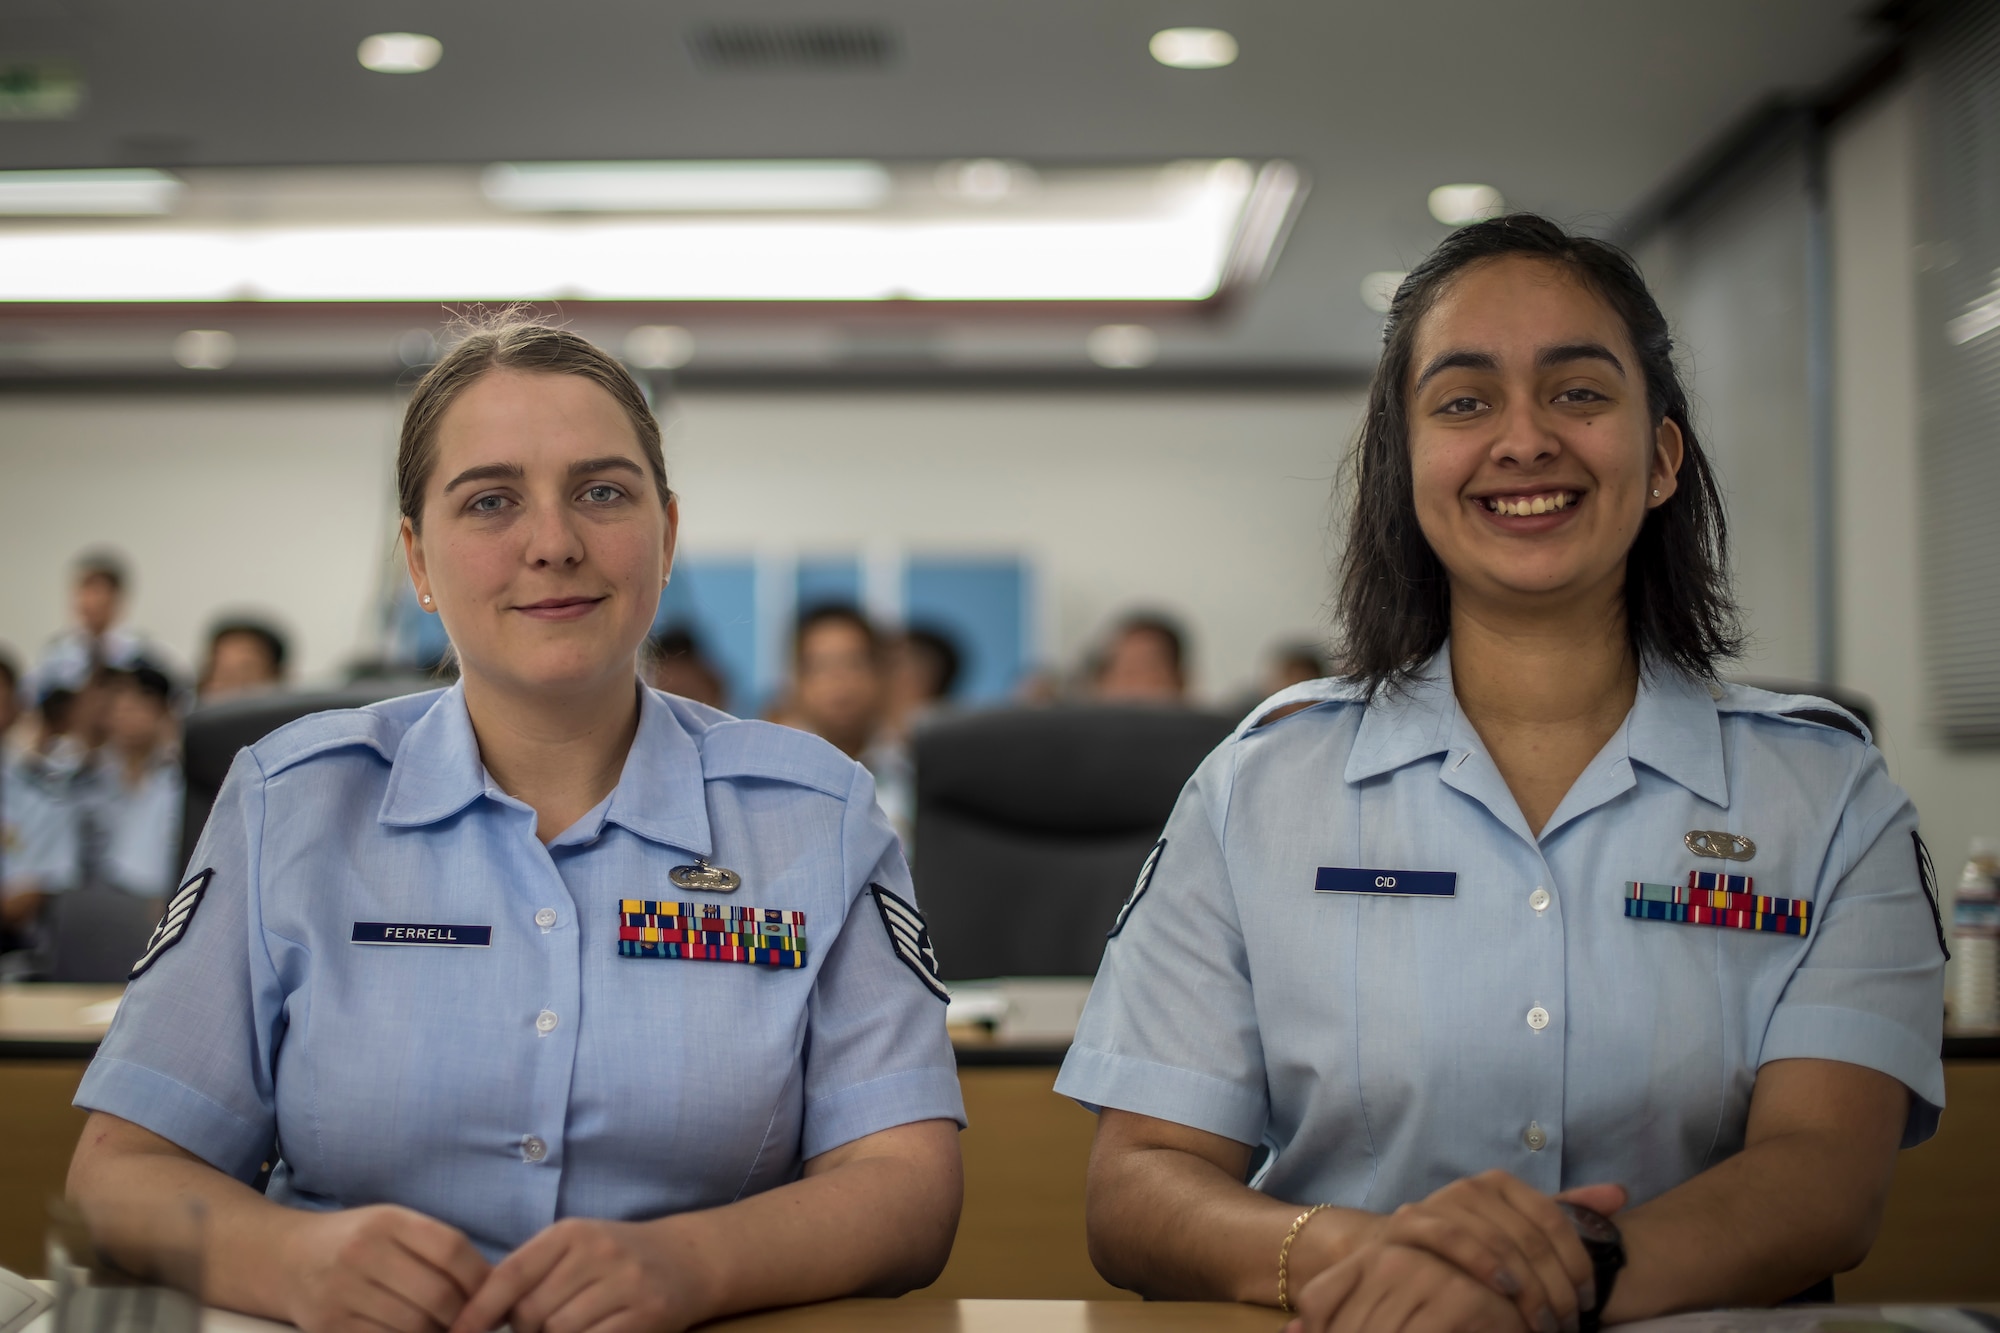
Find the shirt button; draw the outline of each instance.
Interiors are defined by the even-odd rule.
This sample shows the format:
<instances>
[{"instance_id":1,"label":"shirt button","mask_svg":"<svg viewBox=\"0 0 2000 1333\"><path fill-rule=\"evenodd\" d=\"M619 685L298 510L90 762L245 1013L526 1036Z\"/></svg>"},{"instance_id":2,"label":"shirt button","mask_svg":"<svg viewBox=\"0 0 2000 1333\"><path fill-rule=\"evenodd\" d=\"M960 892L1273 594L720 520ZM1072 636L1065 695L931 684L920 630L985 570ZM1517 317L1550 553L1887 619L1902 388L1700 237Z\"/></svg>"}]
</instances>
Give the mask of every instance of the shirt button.
<instances>
[{"instance_id":1,"label":"shirt button","mask_svg":"<svg viewBox=\"0 0 2000 1333\"><path fill-rule=\"evenodd\" d=\"M1548 1024L1550 1017L1547 1010L1539 1006L1530 1009L1526 1016L1526 1021L1531 1028L1537 1031L1544 1029Z\"/></svg>"},{"instance_id":2,"label":"shirt button","mask_svg":"<svg viewBox=\"0 0 2000 1333\"><path fill-rule=\"evenodd\" d=\"M553 1011L545 1009L539 1012L535 1020L535 1026L538 1033L546 1035L557 1027L559 1021L558 1017Z\"/></svg>"},{"instance_id":3,"label":"shirt button","mask_svg":"<svg viewBox=\"0 0 2000 1333\"><path fill-rule=\"evenodd\" d=\"M537 911L534 918L535 924L544 930L548 930L556 924L557 916L556 910L547 906Z\"/></svg>"},{"instance_id":4,"label":"shirt button","mask_svg":"<svg viewBox=\"0 0 2000 1333\"><path fill-rule=\"evenodd\" d=\"M1537 886L1529 896L1529 903L1533 911L1537 913L1545 912L1551 901L1550 895L1545 888Z\"/></svg>"},{"instance_id":5,"label":"shirt button","mask_svg":"<svg viewBox=\"0 0 2000 1333\"><path fill-rule=\"evenodd\" d=\"M1530 1151L1537 1152L1541 1151L1547 1144L1547 1134L1538 1123L1531 1121L1523 1133L1522 1140L1525 1145Z\"/></svg>"},{"instance_id":6,"label":"shirt button","mask_svg":"<svg viewBox=\"0 0 2000 1333\"><path fill-rule=\"evenodd\" d=\"M537 1163L543 1161L547 1155L547 1145L540 1137L529 1135L521 1139L521 1149L524 1162Z\"/></svg>"}]
</instances>

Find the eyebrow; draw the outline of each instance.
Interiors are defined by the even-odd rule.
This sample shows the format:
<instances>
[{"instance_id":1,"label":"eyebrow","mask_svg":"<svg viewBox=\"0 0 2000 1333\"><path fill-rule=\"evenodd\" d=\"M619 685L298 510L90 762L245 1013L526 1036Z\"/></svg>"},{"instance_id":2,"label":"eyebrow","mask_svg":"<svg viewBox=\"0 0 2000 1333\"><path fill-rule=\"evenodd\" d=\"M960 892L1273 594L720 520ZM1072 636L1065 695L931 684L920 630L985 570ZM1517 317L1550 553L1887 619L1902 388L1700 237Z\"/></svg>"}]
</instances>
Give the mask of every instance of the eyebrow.
<instances>
[{"instance_id":1,"label":"eyebrow","mask_svg":"<svg viewBox=\"0 0 2000 1333\"><path fill-rule=\"evenodd\" d=\"M525 480L526 472L522 465L511 463L494 463L469 468L455 477L444 488L445 495L463 484L491 480ZM569 466L568 472L572 477L611 470L624 470L642 478L646 475L637 463L626 457L615 455L580 461Z\"/></svg>"},{"instance_id":2,"label":"eyebrow","mask_svg":"<svg viewBox=\"0 0 2000 1333\"><path fill-rule=\"evenodd\" d=\"M1618 357L1601 343L1581 342L1548 347L1536 354L1537 369L1547 369L1577 360L1598 360L1609 364L1623 379L1626 370ZM1455 350L1441 354L1428 364L1414 386L1419 390L1434 376L1448 369L1470 369L1491 372L1499 370L1497 359L1490 354L1471 350Z\"/></svg>"}]
</instances>

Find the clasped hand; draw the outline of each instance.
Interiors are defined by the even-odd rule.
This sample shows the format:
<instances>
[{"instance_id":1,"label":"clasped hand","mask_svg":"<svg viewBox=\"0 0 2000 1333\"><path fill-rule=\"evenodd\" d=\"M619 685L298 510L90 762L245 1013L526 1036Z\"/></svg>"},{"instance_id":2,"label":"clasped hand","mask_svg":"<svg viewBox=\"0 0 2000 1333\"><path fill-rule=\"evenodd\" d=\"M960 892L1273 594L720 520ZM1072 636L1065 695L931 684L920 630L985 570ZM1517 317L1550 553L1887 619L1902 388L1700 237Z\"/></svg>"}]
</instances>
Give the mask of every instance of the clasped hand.
<instances>
[{"instance_id":1,"label":"clasped hand","mask_svg":"<svg viewBox=\"0 0 2000 1333\"><path fill-rule=\"evenodd\" d=\"M307 1333L383 1333L485 1333L505 1322L517 1333L666 1333L686 1328L698 1317L687 1276L667 1271L642 1224L569 1218L549 1226L497 1265L490 1265L460 1230L410 1209L382 1205L324 1215L300 1230L292 1271L299 1274L291 1320Z\"/></svg>"},{"instance_id":2,"label":"clasped hand","mask_svg":"<svg viewBox=\"0 0 2000 1333\"><path fill-rule=\"evenodd\" d=\"M1551 1198L1503 1171L1494 1170L1452 1182L1420 1202L1405 1205L1350 1237L1340 1257L1301 1288L1290 1333L1393 1333L1397 1330L1428 1333L1575 1333L1580 1311L1596 1308L1592 1265L1569 1221ZM1609 1215L1623 1207L1627 1194L1621 1185L1595 1185L1567 1192L1557 1197Z\"/></svg>"}]
</instances>

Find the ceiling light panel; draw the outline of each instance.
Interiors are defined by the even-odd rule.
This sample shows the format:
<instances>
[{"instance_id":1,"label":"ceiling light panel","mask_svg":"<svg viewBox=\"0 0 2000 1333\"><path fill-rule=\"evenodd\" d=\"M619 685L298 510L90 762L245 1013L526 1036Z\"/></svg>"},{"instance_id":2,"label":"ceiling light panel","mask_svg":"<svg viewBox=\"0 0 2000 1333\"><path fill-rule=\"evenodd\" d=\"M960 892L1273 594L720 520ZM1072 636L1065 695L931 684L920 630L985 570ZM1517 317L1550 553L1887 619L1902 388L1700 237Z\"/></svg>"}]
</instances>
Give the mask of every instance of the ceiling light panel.
<instances>
[{"instance_id":1,"label":"ceiling light panel","mask_svg":"<svg viewBox=\"0 0 2000 1333\"><path fill-rule=\"evenodd\" d=\"M357 58L362 65L373 72L395 74L409 74L426 72L438 64L443 54L442 42L429 35L405 32L386 32L372 35L364 39L357 48Z\"/></svg>"},{"instance_id":2,"label":"ceiling light panel","mask_svg":"<svg viewBox=\"0 0 2000 1333\"><path fill-rule=\"evenodd\" d=\"M877 163L858 161L761 161L727 162L503 163L488 168L481 176L482 193L497 207L518 212L687 212L836 211L876 209L889 197L890 172Z\"/></svg>"},{"instance_id":3,"label":"ceiling light panel","mask_svg":"<svg viewBox=\"0 0 2000 1333\"><path fill-rule=\"evenodd\" d=\"M1149 51L1158 62L1173 68L1197 70L1225 67L1235 62L1239 53L1238 43L1232 34L1220 29L1197 27L1183 27L1163 30L1154 34L1149 43Z\"/></svg>"},{"instance_id":4,"label":"ceiling light panel","mask_svg":"<svg viewBox=\"0 0 2000 1333\"><path fill-rule=\"evenodd\" d=\"M183 187L180 181L165 172L148 169L0 171L0 216L140 216L171 213Z\"/></svg>"},{"instance_id":5,"label":"ceiling light panel","mask_svg":"<svg viewBox=\"0 0 2000 1333\"><path fill-rule=\"evenodd\" d=\"M990 165L886 169L874 163L640 164L503 164L484 173L461 172L457 196L443 178L407 189L409 205L399 220L390 177L367 177L378 204L365 219L331 211L338 172L188 172L188 197L173 220L58 225L0 221L0 303L583 301L632 302L1200 302L1264 273L1269 256L1243 257L1244 246L1276 247L1283 231L1267 221L1294 208L1305 187L1287 163L1250 164L1233 159L1102 170L1005 168L1009 190L984 189L1000 176Z\"/></svg>"}]
</instances>

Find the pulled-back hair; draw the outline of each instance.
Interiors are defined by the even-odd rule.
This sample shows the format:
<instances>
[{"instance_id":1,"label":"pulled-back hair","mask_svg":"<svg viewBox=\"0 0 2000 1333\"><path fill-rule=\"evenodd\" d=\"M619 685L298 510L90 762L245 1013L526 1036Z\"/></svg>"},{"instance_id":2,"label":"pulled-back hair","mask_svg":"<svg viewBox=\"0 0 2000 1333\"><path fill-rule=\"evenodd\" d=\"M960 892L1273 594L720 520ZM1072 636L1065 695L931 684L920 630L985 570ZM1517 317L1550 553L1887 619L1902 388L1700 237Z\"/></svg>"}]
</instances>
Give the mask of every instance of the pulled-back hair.
<instances>
[{"instance_id":1,"label":"pulled-back hair","mask_svg":"<svg viewBox=\"0 0 2000 1333\"><path fill-rule=\"evenodd\" d=\"M1388 314L1382 355L1371 383L1367 411L1350 459L1353 501L1339 578L1335 671L1377 690L1402 686L1441 648L1449 633L1450 595L1447 574L1420 528L1415 503L1409 439L1409 383L1418 327L1452 281L1474 264L1511 256L1541 259L1559 266L1609 305L1622 319L1643 372L1651 421L1673 420L1686 445L1673 496L1648 511L1627 558L1623 606L1629 642L1642 670L1676 669L1701 679L1714 679L1720 663L1741 651L1743 636L1727 573L1727 536L1719 486L1690 422L1688 398L1673 360L1673 342L1665 319L1630 257L1607 243L1571 234L1544 217L1518 213L1463 227L1444 240L1400 284Z\"/></svg>"},{"instance_id":2,"label":"pulled-back hair","mask_svg":"<svg viewBox=\"0 0 2000 1333\"><path fill-rule=\"evenodd\" d=\"M611 395L631 423L650 469L657 495L663 507L672 497L665 471L660 427L636 381L617 359L579 335L546 325L503 317L502 321L475 329L436 363L419 381L404 414L396 469L400 512L414 527L419 527L425 489L436 464L438 427L447 410L465 390L490 371L502 369L577 376L596 383Z\"/></svg>"}]
</instances>

